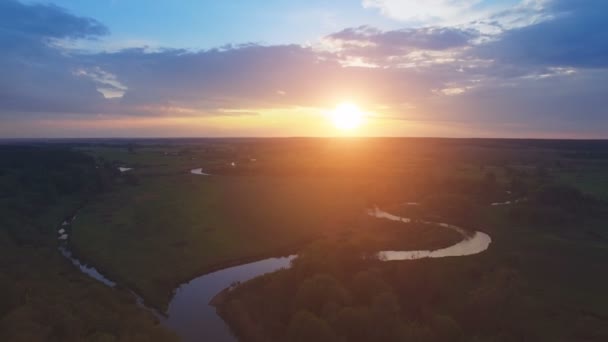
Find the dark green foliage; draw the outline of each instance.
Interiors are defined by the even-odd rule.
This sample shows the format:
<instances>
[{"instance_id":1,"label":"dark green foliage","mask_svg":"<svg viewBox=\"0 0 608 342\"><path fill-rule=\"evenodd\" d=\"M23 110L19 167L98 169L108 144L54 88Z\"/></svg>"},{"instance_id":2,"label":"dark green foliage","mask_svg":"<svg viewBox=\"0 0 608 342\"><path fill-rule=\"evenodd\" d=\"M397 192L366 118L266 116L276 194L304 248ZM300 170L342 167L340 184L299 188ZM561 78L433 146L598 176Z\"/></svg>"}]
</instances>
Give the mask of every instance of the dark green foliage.
<instances>
[{"instance_id":1,"label":"dark green foliage","mask_svg":"<svg viewBox=\"0 0 608 342\"><path fill-rule=\"evenodd\" d=\"M334 333L327 323L308 311L298 311L293 317L288 326L286 338L290 341L295 342L308 342L312 341L321 342L336 342L336 337Z\"/></svg>"},{"instance_id":2,"label":"dark green foliage","mask_svg":"<svg viewBox=\"0 0 608 342\"><path fill-rule=\"evenodd\" d=\"M0 341L163 341L174 340L174 336L157 325L154 318L136 306L130 294L109 288L84 275L57 252L57 228L62 221L72 216L79 207L98 192L106 190L112 183L112 170L97 166L94 159L87 155L64 148L12 146L0 146Z\"/></svg>"},{"instance_id":3,"label":"dark green foliage","mask_svg":"<svg viewBox=\"0 0 608 342\"><path fill-rule=\"evenodd\" d=\"M307 139L213 140L161 142L114 143L78 146L94 158L62 148L23 148L0 167L0 198L6 232L1 261L0 285L3 340L116 340L145 340L168 337L120 291L112 291L79 274L55 254L55 225L91 194L106 192L90 201L79 214L72 242L92 261L138 287L149 301L163 307L174 286L215 266L281 252L294 252L313 237L323 239L301 253L292 269L266 275L236 287L219 311L246 341L330 340L335 341L607 341L606 318L606 230L605 203L590 199L589 194L606 199L608 162L605 142L408 139ZM366 217L364 209L378 205L401 215L477 228L493 236L489 251L470 257L381 263L371 257L381 248L400 249L441 248L455 241L446 231L414 223L407 227ZM215 177L195 177L188 170L202 166ZM523 198L517 205L489 207L489 203ZM135 167L134 172L119 173L118 166ZM399 206L409 201L422 202L420 206ZM559 184L570 184L574 189L554 188ZM44 273L30 265L42 265Z\"/></svg>"},{"instance_id":4,"label":"dark green foliage","mask_svg":"<svg viewBox=\"0 0 608 342\"><path fill-rule=\"evenodd\" d=\"M512 206L481 206L466 196L449 194L429 196L422 206L414 206L406 210L422 217L440 214L448 222L474 222L488 230L494 240L489 251L479 255L468 257L383 263L371 260L363 247L370 240L359 240L351 245L345 238L315 244L301 253L291 269L263 277L235 289L229 296L241 300L241 310L256 318L253 324L271 341L289 341L303 336L291 333L291 326L277 327L280 318L266 310L264 317L256 317L255 312L261 309L252 298L272 298L274 310L293 319L303 308L313 315L316 329L334 333L336 341L421 341L425 342L454 341L572 341L581 340L602 341L608 332L602 324L606 311L602 305L591 304L597 299L606 304L600 284L608 285L608 278L601 276L594 281L595 257L606 262L605 243L590 239L583 234L570 234L571 230L561 230L557 236L551 222L559 223L561 227L584 228L581 233L588 231L600 234L600 222L605 222L605 204L566 186L525 178L519 191L530 196ZM547 220L521 226L522 216L514 218L513 213L521 214L526 210ZM572 308L580 306L601 314L597 316L579 313ZM493 184L493 176L488 176L486 182ZM584 289L592 287L593 291L587 294ZM231 321L232 314L222 316ZM332 298L349 298L342 301Z\"/></svg>"},{"instance_id":5,"label":"dark green foliage","mask_svg":"<svg viewBox=\"0 0 608 342\"><path fill-rule=\"evenodd\" d=\"M589 217L597 216L601 211L601 203L596 199L588 195L583 194L581 191L571 186L560 184L546 184L531 192L530 197L524 201L520 202L510 210L511 217L516 221L528 224L532 224L562 226L586 219Z\"/></svg>"},{"instance_id":6,"label":"dark green foliage","mask_svg":"<svg viewBox=\"0 0 608 342\"><path fill-rule=\"evenodd\" d=\"M359 307L345 307L341 309L333 322L336 332L346 340L355 342L360 341L370 341L372 337L370 335L372 332L371 326L372 322L372 316L368 307L363 306Z\"/></svg>"},{"instance_id":7,"label":"dark green foliage","mask_svg":"<svg viewBox=\"0 0 608 342\"><path fill-rule=\"evenodd\" d=\"M571 186L556 184L542 186L542 187L532 194L532 200L539 204L565 210L583 210L593 205L593 201L590 197L586 196L579 190Z\"/></svg>"},{"instance_id":8,"label":"dark green foliage","mask_svg":"<svg viewBox=\"0 0 608 342\"><path fill-rule=\"evenodd\" d=\"M458 341L462 334L461 329L457 322L446 315L439 315L422 324L406 319L411 313L404 313L402 303L404 298L399 296L400 291L392 289L389 283L391 277L387 274L386 264L376 261L362 262L361 258L356 264L354 273L339 272L340 258L326 258L336 249L336 245L317 245L299 257L290 269L261 277L236 288L229 296L239 301L239 312L233 308L219 308L223 315L233 322L254 307L263 315L249 315L247 326L241 324L235 327L243 336L260 335L262 330L275 341L313 341L330 338L334 341L368 341L391 342L405 341L409 338L417 338L421 341ZM319 267L325 270L332 269L336 271L331 274L306 275L312 267ZM409 274L400 273L404 281L413 282L418 281ZM407 310L416 310L416 306L408 301L406 303ZM326 259L323 264L308 261ZM285 322L285 327L276 326L276 322ZM280 317L286 315L290 321L283 321Z\"/></svg>"},{"instance_id":9,"label":"dark green foliage","mask_svg":"<svg viewBox=\"0 0 608 342\"><path fill-rule=\"evenodd\" d=\"M331 276L327 275L316 275L303 281L296 294L295 301L295 306L296 310L306 310L316 314L321 314L328 305L335 304L342 306L348 302L349 300L347 292L337 280Z\"/></svg>"},{"instance_id":10,"label":"dark green foliage","mask_svg":"<svg viewBox=\"0 0 608 342\"><path fill-rule=\"evenodd\" d=\"M422 204L424 209L425 209L430 213L453 220L462 221L469 221L473 214L474 208L474 204L468 196L452 194L441 194L439 195L432 195L425 198Z\"/></svg>"},{"instance_id":11,"label":"dark green foliage","mask_svg":"<svg viewBox=\"0 0 608 342\"><path fill-rule=\"evenodd\" d=\"M359 303L363 305L369 305L372 301L374 295L380 293L388 292L391 290L389 285L382 279L381 274L378 270L366 270L358 272L354 277L352 285L354 299Z\"/></svg>"}]
</instances>

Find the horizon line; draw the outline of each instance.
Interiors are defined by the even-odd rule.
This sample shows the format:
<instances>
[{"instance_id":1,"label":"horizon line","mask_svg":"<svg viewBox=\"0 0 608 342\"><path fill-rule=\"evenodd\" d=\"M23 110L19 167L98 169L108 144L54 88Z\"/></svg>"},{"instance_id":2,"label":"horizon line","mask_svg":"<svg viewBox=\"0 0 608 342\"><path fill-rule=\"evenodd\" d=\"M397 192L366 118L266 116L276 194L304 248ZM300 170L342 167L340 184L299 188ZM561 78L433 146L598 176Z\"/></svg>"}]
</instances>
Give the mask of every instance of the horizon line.
<instances>
[{"instance_id":1,"label":"horizon line","mask_svg":"<svg viewBox=\"0 0 608 342\"><path fill-rule=\"evenodd\" d=\"M228 140L243 139L334 139L354 140L359 139L435 139L458 140L525 140L552 141L559 140L564 141L608 141L608 137L604 138L578 138L566 137L562 138L526 137L457 137L435 136L219 136L197 137L193 136L173 137L146 136L132 137L114 137L109 136L105 137L29 137L7 138L0 137L0 142L7 141L60 140L153 140L175 140L198 139L224 139Z\"/></svg>"}]
</instances>

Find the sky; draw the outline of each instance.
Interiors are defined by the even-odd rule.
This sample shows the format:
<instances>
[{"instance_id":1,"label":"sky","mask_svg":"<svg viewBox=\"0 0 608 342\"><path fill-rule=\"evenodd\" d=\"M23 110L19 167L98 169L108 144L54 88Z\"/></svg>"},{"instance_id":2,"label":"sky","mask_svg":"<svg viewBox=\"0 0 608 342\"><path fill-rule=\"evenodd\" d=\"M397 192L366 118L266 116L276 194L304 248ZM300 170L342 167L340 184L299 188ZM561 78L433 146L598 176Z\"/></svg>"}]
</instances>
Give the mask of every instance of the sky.
<instances>
[{"instance_id":1,"label":"sky","mask_svg":"<svg viewBox=\"0 0 608 342\"><path fill-rule=\"evenodd\" d=\"M608 138L608 1L602 0L313 0L220 1L170 0L53 0L49 2L0 0L0 138L79 137L221 137L246 136L405 136L549 138ZM344 103L354 104L363 117L361 126L341 131L331 118Z\"/></svg>"}]
</instances>

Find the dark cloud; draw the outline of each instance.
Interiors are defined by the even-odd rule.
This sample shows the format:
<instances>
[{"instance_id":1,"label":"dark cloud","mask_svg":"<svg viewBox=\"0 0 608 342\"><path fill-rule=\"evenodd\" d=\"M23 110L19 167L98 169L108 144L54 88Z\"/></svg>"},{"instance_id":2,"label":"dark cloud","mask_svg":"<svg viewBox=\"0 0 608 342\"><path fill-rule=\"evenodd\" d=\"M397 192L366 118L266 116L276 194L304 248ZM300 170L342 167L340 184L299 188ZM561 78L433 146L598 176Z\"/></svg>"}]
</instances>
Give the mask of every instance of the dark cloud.
<instances>
[{"instance_id":1,"label":"dark cloud","mask_svg":"<svg viewBox=\"0 0 608 342\"><path fill-rule=\"evenodd\" d=\"M475 31L452 28L431 27L415 29L408 29L388 31L383 31L367 26L361 26L356 28L348 28L336 33L327 36L328 39L334 40L344 44L359 45L372 44L381 48L385 48L394 51L400 51L417 49L428 50L442 50L465 46L474 38L479 35Z\"/></svg>"},{"instance_id":2,"label":"dark cloud","mask_svg":"<svg viewBox=\"0 0 608 342\"><path fill-rule=\"evenodd\" d=\"M101 110L105 102L92 81L79 77L74 73L81 61L54 46L61 39L70 39L89 38L107 33L107 28L93 19L77 17L56 6L36 4L28 5L11 0L0 1L0 75L0 114L8 112L65 112L84 113Z\"/></svg>"},{"instance_id":3,"label":"dark cloud","mask_svg":"<svg viewBox=\"0 0 608 342\"><path fill-rule=\"evenodd\" d=\"M0 4L0 31L11 32L18 34L30 35L34 37L57 38L68 38L72 39L87 38L106 34L110 31L104 25L93 19L74 16L61 8L51 4L33 4L29 5L23 4L15 0L3 0Z\"/></svg>"},{"instance_id":4,"label":"dark cloud","mask_svg":"<svg viewBox=\"0 0 608 342\"><path fill-rule=\"evenodd\" d=\"M296 101L297 94L311 94L308 90L312 87L323 88L324 84L317 79L310 79L314 75L326 75L328 80L339 66L336 62L324 59L324 55L298 45L270 46L248 45L192 52L181 50L165 50L157 52L149 52L139 49L131 49L113 53L100 54L88 57L89 62L99 66L107 71L120 76L121 81L129 88L122 100L123 104L130 106L157 105L185 107L210 111L214 109L238 106L270 106L290 99ZM288 96L278 96L276 91L284 91Z\"/></svg>"},{"instance_id":5,"label":"dark cloud","mask_svg":"<svg viewBox=\"0 0 608 342\"><path fill-rule=\"evenodd\" d=\"M503 63L524 65L559 66L590 67L608 67L608 1L602 0L553 0L545 10L554 17L539 23L520 28L507 31L499 37L496 41L477 47L472 53L485 58L491 58Z\"/></svg>"},{"instance_id":6,"label":"dark cloud","mask_svg":"<svg viewBox=\"0 0 608 342\"><path fill-rule=\"evenodd\" d=\"M204 114L218 114L217 109L249 109L298 106L305 107L326 107L350 97L361 101L395 103L413 101L428 95L433 88L441 87L448 73L460 76L457 70L438 72L421 72L413 69L405 70L342 67L338 55L321 52L312 48L295 45L269 46L248 45L193 52L182 50L166 50L155 52L147 52L141 49L131 49L118 52L85 56L88 62L116 75L128 88L120 103L133 114L148 114L156 108L166 108L170 107L197 110Z\"/></svg>"},{"instance_id":7,"label":"dark cloud","mask_svg":"<svg viewBox=\"0 0 608 342\"><path fill-rule=\"evenodd\" d=\"M496 127L504 137L517 133L526 136L540 136L548 134L576 137L588 136L605 137L608 126L605 109L606 103L606 90L605 81L608 77L608 71L584 70L573 75L548 77L536 79L532 78L520 79L508 82L503 79L487 83L481 87L475 88L461 95L445 97L439 96L429 99L424 105L432 115L427 120L453 121L468 124L478 124L483 128Z\"/></svg>"}]
</instances>

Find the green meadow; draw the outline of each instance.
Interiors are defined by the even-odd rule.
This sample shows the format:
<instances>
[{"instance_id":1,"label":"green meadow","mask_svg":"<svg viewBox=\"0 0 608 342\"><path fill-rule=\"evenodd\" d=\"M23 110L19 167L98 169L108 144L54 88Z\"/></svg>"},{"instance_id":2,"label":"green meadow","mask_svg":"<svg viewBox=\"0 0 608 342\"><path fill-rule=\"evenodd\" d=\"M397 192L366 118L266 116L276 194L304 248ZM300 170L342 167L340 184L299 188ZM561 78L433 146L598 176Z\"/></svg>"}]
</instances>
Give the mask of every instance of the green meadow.
<instances>
[{"instance_id":1,"label":"green meadow","mask_svg":"<svg viewBox=\"0 0 608 342\"><path fill-rule=\"evenodd\" d=\"M608 207L602 174L608 170L601 145L572 145L565 142L529 141L412 139L211 139L198 141L149 141L76 144L53 148L33 147L26 154L28 163L4 163L1 184L6 193L2 242L4 297L2 324L9 340L44 338L106 340L168 340L175 338L156 318L136 305L130 289L142 296L146 304L165 312L176 287L209 272L273 256L299 254L292 268L256 278L222 294L216 303L219 314L243 341L359 341L344 327L359 326L359 340L398 341L505 341L532 336L535 341L604 340L608 303L602 292L608 285L603 269L608 258ZM456 232L419 221L449 222L470 231L481 230L493 239L488 250L473 256L425 260L381 261L373 257L378 250L433 250L451 246L464 238ZM76 213L68 245L77 257L120 285L111 289L82 274L57 252L57 224ZM370 217L366 210L376 207L416 220L409 224ZM18 160L23 152L8 149L4 155ZM210 176L190 174L197 167ZM24 264L35 265L30 272L22 272ZM117 167L130 167L131 171L120 172ZM511 205L491 206L509 200Z\"/></svg>"}]
</instances>

